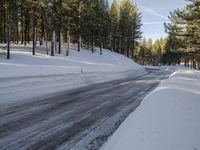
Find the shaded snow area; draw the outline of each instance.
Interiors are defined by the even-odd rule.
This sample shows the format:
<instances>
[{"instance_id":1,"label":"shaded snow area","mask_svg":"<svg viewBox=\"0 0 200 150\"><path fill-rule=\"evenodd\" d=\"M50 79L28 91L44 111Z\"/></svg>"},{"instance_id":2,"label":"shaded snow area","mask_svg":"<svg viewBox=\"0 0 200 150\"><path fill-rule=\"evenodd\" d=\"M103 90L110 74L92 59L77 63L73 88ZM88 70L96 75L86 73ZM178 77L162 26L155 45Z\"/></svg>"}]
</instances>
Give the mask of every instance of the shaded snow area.
<instances>
[{"instance_id":1,"label":"shaded snow area","mask_svg":"<svg viewBox=\"0 0 200 150\"><path fill-rule=\"evenodd\" d=\"M64 45L62 48L62 54L51 57L46 55L46 47L44 46L37 47L36 55L34 57L32 54L32 49L31 45L26 46L26 47L18 45L11 45L11 59L7 61L4 55L0 55L0 103L10 103L16 100L26 100L24 99L34 98L48 94L52 94L57 92L84 86L89 84L124 78L128 76L138 76L145 73L144 68L137 64L132 60L122 55L104 49L102 57L99 53L99 49L97 47L95 53L92 54L90 50L82 48L81 52L77 52L77 45L70 45L70 53L68 57L65 56L65 52L66 48Z\"/></svg>"},{"instance_id":2,"label":"shaded snow area","mask_svg":"<svg viewBox=\"0 0 200 150\"><path fill-rule=\"evenodd\" d=\"M171 75L168 79L162 81L161 85L157 88L145 98L139 107L132 113L129 116L109 139L102 147L101 150L134 150L132 149L141 150L200 150L200 116L199 118L200 110L200 72L191 70L179 70Z\"/></svg>"},{"instance_id":3,"label":"shaded snow area","mask_svg":"<svg viewBox=\"0 0 200 150\"><path fill-rule=\"evenodd\" d=\"M189 67L185 67L184 65L175 65L167 66L169 65L163 66L157 66L143 65L143 67L144 67L146 71L150 72L165 73L163 72L168 73L170 73L171 74L177 71L183 69L181 70L189 69Z\"/></svg>"}]
</instances>

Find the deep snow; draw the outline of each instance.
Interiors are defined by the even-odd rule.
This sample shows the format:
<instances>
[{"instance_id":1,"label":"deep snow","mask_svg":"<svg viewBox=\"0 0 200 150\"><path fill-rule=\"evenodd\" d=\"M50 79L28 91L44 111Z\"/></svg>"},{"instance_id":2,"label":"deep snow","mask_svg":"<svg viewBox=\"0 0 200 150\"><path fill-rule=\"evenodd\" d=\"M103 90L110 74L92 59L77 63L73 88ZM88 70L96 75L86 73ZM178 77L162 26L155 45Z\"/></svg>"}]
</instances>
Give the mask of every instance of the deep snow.
<instances>
[{"instance_id":1,"label":"deep snow","mask_svg":"<svg viewBox=\"0 0 200 150\"><path fill-rule=\"evenodd\" d=\"M77 45L70 45L70 55L67 57L64 55L66 47L64 45L62 48L62 54L51 57L46 55L46 47L44 46L37 47L37 52L35 56L32 55L32 47L33 46L29 45L25 47L21 45L17 45L11 44L11 60L6 60L5 56L0 56L0 104L11 103L15 101L19 101L46 95L53 94L58 92L67 90L95 83L124 78L128 76L138 76L145 73L144 68L137 64L132 60L122 55L104 49L102 57L99 53L99 49L97 47L95 53L92 54L90 50L82 48L81 52L77 52Z\"/></svg>"},{"instance_id":2,"label":"deep snow","mask_svg":"<svg viewBox=\"0 0 200 150\"><path fill-rule=\"evenodd\" d=\"M57 55L53 57L45 55L45 47L41 46L37 48L37 52L35 56L33 56L31 50L32 50L31 45L26 47L19 45L13 45L11 49L11 59L9 60L3 59L3 57L0 57L0 71L1 69L0 77L7 77L26 76L41 75L58 74L81 73L81 69L84 73L99 72L120 72L130 70L135 70L142 69L142 67L134 62L134 61L124 56L108 50L103 49L103 54L104 55L100 56L98 47L93 55L90 50L82 48L81 52L77 52L77 45L71 45L70 50L70 54L68 57L64 56L65 51L66 47L62 47L62 55L55 54Z\"/></svg>"},{"instance_id":3,"label":"deep snow","mask_svg":"<svg viewBox=\"0 0 200 150\"><path fill-rule=\"evenodd\" d=\"M141 150L196 150L200 149L200 116L199 118L200 110L200 72L192 70L179 70L171 75L169 79L163 81L159 87L157 88L145 98L140 106L129 116L109 139L102 147L101 150L134 150L132 149Z\"/></svg>"}]
</instances>

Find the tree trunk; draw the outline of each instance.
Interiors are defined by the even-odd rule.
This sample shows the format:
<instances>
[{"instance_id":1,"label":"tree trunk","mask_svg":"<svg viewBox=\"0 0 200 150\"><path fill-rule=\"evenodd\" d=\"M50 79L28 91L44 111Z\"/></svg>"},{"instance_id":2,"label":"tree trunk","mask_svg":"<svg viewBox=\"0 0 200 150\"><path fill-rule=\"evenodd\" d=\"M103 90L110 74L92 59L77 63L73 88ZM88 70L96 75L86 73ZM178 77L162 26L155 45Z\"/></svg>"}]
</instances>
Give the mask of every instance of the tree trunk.
<instances>
[{"instance_id":1,"label":"tree trunk","mask_svg":"<svg viewBox=\"0 0 200 150\"><path fill-rule=\"evenodd\" d=\"M187 67L187 60L185 58L184 63L185 67Z\"/></svg>"},{"instance_id":2,"label":"tree trunk","mask_svg":"<svg viewBox=\"0 0 200 150\"><path fill-rule=\"evenodd\" d=\"M24 39L24 44L26 47L27 41L27 34L28 24L27 15L25 21L25 26Z\"/></svg>"},{"instance_id":3,"label":"tree trunk","mask_svg":"<svg viewBox=\"0 0 200 150\"><path fill-rule=\"evenodd\" d=\"M42 31L41 30L42 34L41 32L42 36L42 39L40 44L43 45L45 40L45 28L44 21L44 17L42 15L41 19L42 19L41 25Z\"/></svg>"},{"instance_id":4,"label":"tree trunk","mask_svg":"<svg viewBox=\"0 0 200 150\"><path fill-rule=\"evenodd\" d=\"M78 41L78 52L80 52L81 46L81 36L79 34Z\"/></svg>"},{"instance_id":5,"label":"tree trunk","mask_svg":"<svg viewBox=\"0 0 200 150\"><path fill-rule=\"evenodd\" d=\"M17 19L17 23L16 28L17 29L16 33L17 31L16 36L16 41L17 39L16 43L19 44L19 30L18 21Z\"/></svg>"},{"instance_id":6,"label":"tree trunk","mask_svg":"<svg viewBox=\"0 0 200 150\"><path fill-rule=\"evenodd\" d=\"M49 54L48 41L48 34L46 34L48 33L44 34L45 39L44 39L46 46L46 54L48 55Z\"/></svg>"},{"instance_id":7,"label":"tree trunk","mask_svg":"<svg viewBox=\"0 0 200 150\"><path fill-rule=\"evenodd\" d=\"M8 29L7 33L8 31L7 38L7 59L10 59L10 26L8 24Z\"/></svg>"},{"instance_id":8,"label":"tree trunk","mask_svg":"<svg viewBox=\"0 0 200 150\"><path fill-rule=\"evenodd\" d=\"M6 11L4 11L4 19L3 32L3 36L7 35L6 34ZM3 39L4 43L6 43L6 38Z\"/></svg>"},{"instance_id":9,"label":"tree trunk","mask_svg":"<svg viewBox=\"0 0 200 150\"><path fill-rule=\"evenodd\" d=\"M132 53L132 58L134 61L134 56L135 46L135 42L133 42Z\"/></svg>"},{"instance_id":10,"label":"tree trunk","mask_svg":"<svg viewBox=\"0 0 200 150\"><path fill-rule=\"evenodd\" d=\"M24 29L23 16L21 11L21 44L23 44L24 38ZM22 8L21 7L21 9L22 9Z\"/></svg>"},{"instance_id":11,"label":"tree trunk","mask_svg":"<svg viewBox=\"0 0 200 150\"><path fill-rule=\"evenodd\" d=\"M3 1L2 4L0 6L0 21L1 19L0 24L0 43L4 42L3 41L3 21L4 23L3 14Z\"/></svg>"},{"instance_id":12,"label":"tree trunk","mask_svg":"<svg viewBox=\"0 0 200 150\"><path fill-rule=\"evenodd\" d=\"M61 54L61 47L62 45L61 46L62 42L62 36L61 38L62 34L61 30L59 30L59 47L58 54Z\"/></svg>"},{"instance_id":13,"label":"tree trunk","mask_svg":"<svg viewBox=\"0 0 200 150\"><path fill-rule=\"evenodd\" d=\"M54 56L54 43L55 42L51 41L51 56Z\"/></svg>"},{"instance_id":14,"label":"tree trunk","mask_svg":"<svg viewBox=\"0 0 200 150\"><path fill-rule=\"evenodd\" d=\"M55 30L53 30L53 32L51 44L51 56L54 56L55 46Z\"/></svg>"},{"instance_id":15,"label":"tree trunk","mask_svg":"<svg viewBox=\"0 0 200 150\"><path fill-rule=\"evenodd\" d=\"M200 70L200 58L198 58L197 63L197 69Z\"/></svg>"},{"instance_id":16,"label":"tree trunk","mask_svg":"<svg viewBox=\"0 0 200 150\"><path fill-rule=\"evenodd\" d=\"M66 56L69 56L69 52L70 44L70 31L68 29L67 34L67 43Z\"/></svg>"},{"instance_id":17,"label":"tree trunk","mask_svg":"<svg viewBox=\"0 0 200 150\"><path fill-rule=\"evenodd\" d=\"M92 48L91 46L92 50L91 48L93 54L94 52L94 34L92 37Z\"/></svg>"},{"instance_id":18,"label":"tree trunk","mask_svg":"<svg viewBox=\"0 0 200 150\"><path fill-rule=\"evenodd\" d=\"M49 51L48 53L49 49L48 46L48 42L46 40L46 53L48 56Z\"/></svg>"},{"instance_id":19,"label":"tree trunk","mask_svg":"<svg viewBox=\"0 0 200 150\"><path fill-rule=\"evenodd\" d=\"M193 59L193 69L197 70L196 69L196 59Z\"/></svg>"},{"instance_id":20,"label":"tree trunk","mask_svg":"<svg viewBox=\"0 0 200 150\"><path fill-rule=\"evenodd\" d=\"M33 33L33 47L32 54L35 55L36 43L36 27L34 22Z\"/></svg>"},{"instance_id":21,"label":"tree trunk","mask_svg":"<svg viewBox=\"0 0 200 150\"><path fill-rule=\"evenodd\" d=\"M101 41L100 48L100 55L102 55L102 51L103 43Z\"/></svg>"},{"instance_id":22,"label":"tree trunk","mask_svg":"<svg viewBox=\"0 0 200 150\"><path fill-rule=\"evenodd\" d=\"M30 43L30 23L28 21L27 28L28 28L27 31L28 31L27 38L28 43Z\"/></svg>"},{"instance_id":23,"label":"tree trunk","mask_svg":"<svg viewBox=\"0 0 200 150\"><path fill-rule=\"evenodd\" d=\"M78 52L80 52L81 46L81 14L82 8L81 10L82 5L82 1L79 1L78 12Z\"/></svg>"}]
</instances>

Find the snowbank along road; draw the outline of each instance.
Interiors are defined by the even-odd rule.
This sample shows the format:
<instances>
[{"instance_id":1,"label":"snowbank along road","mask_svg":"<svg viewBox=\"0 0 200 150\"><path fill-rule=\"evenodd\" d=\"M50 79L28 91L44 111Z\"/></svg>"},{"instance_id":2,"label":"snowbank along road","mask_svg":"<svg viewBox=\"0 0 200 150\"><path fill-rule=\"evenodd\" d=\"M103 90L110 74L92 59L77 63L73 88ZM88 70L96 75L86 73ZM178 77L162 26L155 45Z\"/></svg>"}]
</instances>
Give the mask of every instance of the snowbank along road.
<instances>
[{"instance_id":1,"label":"snowbank along road","mask_svg":"<svg viewBox=\"0 0 200 150\"><path fill-rule=\"evenodd\" d=\"M128 115L131 112L138 106L143 98L159 84L161 80L167 78L169 74L160 72L150 71L146 74L136 78L129 78L113 81L95 84L85 87L59 93L54 96L48 97L41 97L41 98L13 103L8 105L4 104L0 106L0 149L3 150L33 149L37 150L44 149L75 149L79 150L86 149L97 149L106 141L108 136L111 135L120 124Z\"/></svg>"}]
</instances>

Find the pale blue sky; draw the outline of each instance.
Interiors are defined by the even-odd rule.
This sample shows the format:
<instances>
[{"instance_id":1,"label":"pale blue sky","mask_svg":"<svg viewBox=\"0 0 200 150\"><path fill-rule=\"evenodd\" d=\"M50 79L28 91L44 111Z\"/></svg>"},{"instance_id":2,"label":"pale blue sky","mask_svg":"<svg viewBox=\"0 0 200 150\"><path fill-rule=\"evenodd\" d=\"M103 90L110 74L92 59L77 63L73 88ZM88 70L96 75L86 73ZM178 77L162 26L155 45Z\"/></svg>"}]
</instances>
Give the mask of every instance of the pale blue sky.
<instances>
[{"instance_id":1,"label":"pale blue sky","mask_svg":"<svg viewBox=\"0 0 200 150\"><path fill-rule=\"evenodd\" d=\"M164 30L164 22L168 22L169 21L168 18L169 12L174 10L175 9L184 7L186 3L185 0L135 0L135 1L143 16L142 20L143 24L142 31L144 32L143 35L144 36L147 38L152 38L153 40L157 39L161 37L165 37L166 35L165 31ZM112 1L113 0L109 0L110 4ZM116 0L119 2L122 0Z\"/></svg>"}]
</instances>

